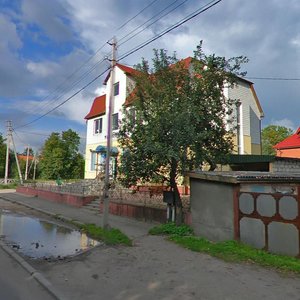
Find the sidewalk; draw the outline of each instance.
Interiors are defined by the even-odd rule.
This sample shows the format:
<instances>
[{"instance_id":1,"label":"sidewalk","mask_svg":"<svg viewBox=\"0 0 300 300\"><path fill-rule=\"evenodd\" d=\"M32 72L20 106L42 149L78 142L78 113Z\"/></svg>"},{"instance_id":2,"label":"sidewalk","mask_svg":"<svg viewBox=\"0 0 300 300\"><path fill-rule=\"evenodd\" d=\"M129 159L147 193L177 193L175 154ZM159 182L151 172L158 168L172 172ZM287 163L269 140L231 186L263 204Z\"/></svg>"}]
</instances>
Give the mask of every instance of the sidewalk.
<instances>
[{"instance_id":1,"label":"sidewalk","mask_svg":"<svg viewBox=\"0 0 300 300\"><path fill-rule=\"evenodd\" d=\"M10 191L9 193L0 193L0 198L24 205L31 208L37 209L50 215L61 215L67 219L76 220L83 223L93 223L99 226L102 226L102 215L96 214L92 211L87 210L83 207L79 208L64 204L53 202L46 200L40 199L36 197L27 196ZM154 224L137 221L133 219L125 218L112 215L109 215L109 223L111 227L120 229L124 233L133 239L147 234L150 228L154 226Z\"/></svg>"},{"instance_id":2,"label":"sidewalk","mask_svg":"<svg viewBox=\"0 0 300 300\"><path fill-rule=\"evenodd\" d=\"M249 264L235 264L222 261L204 254L192 252L167 241L163 237L147 235L148 229L154 225L110 215L110 223L112 227L117 227L134 240L134 247L116 246L99 246L86 253L70 259L56 262L33 261L29 262L52 283L54 287L68 299L77 300L81 299L90 300L96 299L113 300L151 300L155 299L174 300L189 300L194 299L211 300L222 299L239 300L268 299L277 300L287 299L292 300L299 299L300 289L300 277L286 274L282 275L275 271L266 269ZM27 197L13 193L1 193L0 197L55 214L59 214L83 222L92 222L101 225L101 216L92 213L83 208L76 208L43 200L38 198Z\"/></svg>"}]
</instances>

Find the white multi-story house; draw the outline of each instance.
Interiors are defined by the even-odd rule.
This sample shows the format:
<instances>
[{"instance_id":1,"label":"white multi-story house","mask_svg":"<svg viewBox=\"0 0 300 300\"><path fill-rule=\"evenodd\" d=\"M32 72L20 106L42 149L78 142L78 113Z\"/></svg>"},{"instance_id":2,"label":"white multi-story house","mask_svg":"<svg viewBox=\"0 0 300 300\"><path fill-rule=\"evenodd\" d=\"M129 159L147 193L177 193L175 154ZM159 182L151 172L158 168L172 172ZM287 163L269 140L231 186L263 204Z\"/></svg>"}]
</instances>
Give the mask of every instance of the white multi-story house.
<instances>
[{"instance_id":1,"label":"white multi-story house","mask_svg":"<svg viewBox=\"0 0 300 300\"><path fill-rule=\"evenodd\" d=\"M239 104L236 109L237 128L236 132L234 152L240 154L261 154L261 120L263 117L263 112L252 83L250 81L240 78L237 84L232 88L227 87L224 91L225 96L234 99L239 99ZM89 112L85 117L87 124L87 130L85 168L85 178L95 178L99 172L103 172L106 153L107 119L107 115L110 93L110 78L109 73L104 82L106 86L106 94L95 98ZM128 92L134 85L133 75L135 71L133 68L120 64L116 64L113 86L113 91L114 95L113 100L112 125L113 134L118 131L119 122L122 118L122 110L128 96ZM112 169L115 173L118 151L116 138L112 138L112 155L111 159ZM192 58L187 58L185 62L190 62Z\"/></svg>"}]
</instances>

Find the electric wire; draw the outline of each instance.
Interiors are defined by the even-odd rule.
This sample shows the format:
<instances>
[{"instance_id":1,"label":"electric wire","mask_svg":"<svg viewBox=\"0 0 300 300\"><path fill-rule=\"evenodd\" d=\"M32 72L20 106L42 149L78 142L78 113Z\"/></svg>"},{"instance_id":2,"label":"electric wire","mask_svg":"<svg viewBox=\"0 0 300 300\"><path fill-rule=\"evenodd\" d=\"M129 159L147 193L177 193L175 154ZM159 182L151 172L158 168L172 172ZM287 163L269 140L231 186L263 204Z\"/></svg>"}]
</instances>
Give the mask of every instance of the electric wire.
<instances>
[{"instance_id":1,"label":"electric wire","mask_svg":"<svg viewBox=\"0 0 300 300\"><path fill-rule=\"evenodd\" d=\"M150 39L138 45L134 48L130 50L126 53L122 55L118 61L122 60L132 54L143 48L149 44L156 40L175 29L204 12L221 2L223 0L219 0L215 1L211 1L205 5L201 7L178 22L164 30ZM25 124L19 126L14 129L16 129L27 126L37 121L46 116L73 98L83 90L93 83L94 82L100 77L107 72L110 68L107 68L105 71L98 75L92 80L85 85L59 104L57 105L53 108L40 116L29 122Z\"/></svg>"},{"instance_id":2,"label":"electric wire","mask_svg":"<svg viewBox=\"0 0 300 300\"><path fill-rule=\"evenodd\" d=\"M152 20L156 17L159 16L170 7L174 5L175 3L179 1L180 0L175 0L158 13L153 16L146 21L142 24L138 26L127 34L120 38L118 40L119 43L131 34L135 32L141 28L146 24ZM166 16L164 15L153 22L143 29L138 33L134 35L130 38L128 39L124 42L120 44L119 45L119 46L125 43L129 40L137 35L141 32L148 28L149 27L154 24L158 21L163 17ZM165 15L169 14L171 11L170 12ZM185 2L189 0L184 1ZM176 6L175 10L177 8Z\"/></svg>"},{"instance_id":3,"label":"electric wire","mask_svg":"<svg viewBox=\"0 0 300 300\"><path fill-rule=\"evenodd\" d=\"M62 91L60 91L61 88L65 86L68 81L76 74L88 63L108 44L106 43L105 43L97 49L94 54L87 59L81 64L80 63L79 67L74 70L71 74L66 77L64 81L59 84L54 90L40 100L42 102L46 100L51 96L57 92L61 92L59 93L65 92L66 88ZM50 106L44 103L44 105L36 107L34 111L42 110L45 108L45 104L46 106ZM53 102L53 97L50 101L46 101L50 103ZM31 111L27 111L27 113L34 113Z\"/></svg>"},{"instance_id":4,"label":"electric wire","mask_svg":"<svg viewBox=\"0 0 300 300\"><path fill-rule=\"evenodd\" d=\"M31 134L34 135L48 137L51 135L49 134L44 134L36 132L30 132L26 131L18 130L19 133Z\"/></svg>"},{"instance_id":5,"label":"electric wire","mask_svg":"<svg viewBox=\"0 0 300 300\"><path fill-rule=\"evenodd\" d=\"M132 17L124 23L118 28L116 29L118 30L122 29L124 27L130 22L138 16L148 8L154 4L154 3L158 1L159 0L154 0L144 8L138 13L134 16Z\"/></svg>"},{"instance_id":6,"label":"electric wire","mask_svg":"<svg viewBox=\"0 0 300 300\"><path fill-rule=\"evenodd\" d=\"M47 134L45 133L33 132L20 130L17 130L18 133L22 133L34 135L46 137L50 137L50 135L54 132L48 133ZM78 135L80 139L86 139L86 137Z\"/></svg>"},{"instance_id":7,"label":"electric wire","mask_svg":"<svg viewBox=\"0 0 300 300\"><path fill-rule=\"evenodd\" d=\"M24 147L26 147L27 144L23 141L14 129L13 127L12 130L21 143L25 145Z\"/></svg>"},{"instance_id":8,"label":"electric wire","mask_svg":"<svg viewBox=\"0 0 300 300\"><path fill-rule=\"evenodd\" d=\"M186 17L182 19L178 22L164 30L160 33L151 38L144 42L138 45L133 49L128 51L128 52L123 54L118 60L118 61L122 60L127 57L141 49L158 39L175 29L192 19L208 10L209 9L221 2L223 0L219 0L215 1L211 1L205 5L195 11Z\"/></svg>"},{"instance_id":9,"label":"electric wire","mask_svg":"<svg viewBox=\"0 0 300 300\"><path fill-rule=\"evenodd\" d=\"M98 62L91 68L81 75L77 80L73 82L71 86L67 87L63 90L61 91L61 95L57 95L57 97L53 99L44 105L43 108L44 109L55 103L60 100L66 93L70 91L74 88L90 74L100 65L107 59L105 58L102 59L102 60ZM33 112L30 114L34 114L34 110ZM64 92L65 94L63 94Z\"/></svg>"},{"instance_id":10,"label":"electric wire","mask_svg":"<svg viewBox=\"0 0 300 300\"><path fill-rule=\"evenodd\" d=\"M71 84L60 91L60 94L57 95L52 99L46 102L43 106L39 107L38 106L35 110L31 111L31 114L39 113L43 110L56 102L62 98L66 93L70 91L75 87L82 81L98 67L107 59L105 58L101 59L103 60L97 62L89 69L82 74L81 75L81 76L71 83Z\"/></svg>"},{"instance_id":11,"label":"electric wire","mask_svg":"<svg viewBox=\"0 0 300 300\"><path fill-rule=\"evenodd\" d=\"M17 129L23 127L25 127L37 121L46 116L73 98L83 90L93 83L94 82L109 70L111 68L107 68L105 71L98 75L92 80L85 85L70 96L65 100L61 102L61 103L57 105L53 108L40 116L29 122L25 124L19 126L14 129Z\"/></svg>"},{"instance_id":12,"label":"electric wire","mask_svg":"<svg viewBox=\"0 0 300 300\"><path fill-rule=\"evenodd\" d=\"M68 81L86 65L108 44L104 43L103 45L98 48L92 56L91 56L86 60L77 68L60 84L50 93L47 96L40 100L42 102L46 100L52 95L57 92L63 93L67 90L65 89L60 91L61 87L65 86ZM117 30L119 30L124 27L131 21L134 19L148 8L154 4L158 0L153 0L153 1L141 10L135 15L128 20L120 26ZM27 113L35 114L35 112L41 111L61 98L63 96L56 96L57 100L53 99L52 99L43 105L38 107L36 107L34 111L28 111ZM69 90L73 88L74 86L75 85L81 81L81 79L85 77L85 75L89 74L97 67L96 63L92 68L84 73L76 82L77 83L72 83L72 85L69 89Z\"/></svg>"},{"instance_id":13,"label":"electric wire","mask_svg":"<svg viewBox=\"0 0 300 300\"><path fill-rule=\"evenodd\" d=\"M243 77L246 79L255 80L262 80L279 81L300 81L300 78L291 78L275 77L251 77L245 76L247 77Z\"/></svg>"}]
</instances>

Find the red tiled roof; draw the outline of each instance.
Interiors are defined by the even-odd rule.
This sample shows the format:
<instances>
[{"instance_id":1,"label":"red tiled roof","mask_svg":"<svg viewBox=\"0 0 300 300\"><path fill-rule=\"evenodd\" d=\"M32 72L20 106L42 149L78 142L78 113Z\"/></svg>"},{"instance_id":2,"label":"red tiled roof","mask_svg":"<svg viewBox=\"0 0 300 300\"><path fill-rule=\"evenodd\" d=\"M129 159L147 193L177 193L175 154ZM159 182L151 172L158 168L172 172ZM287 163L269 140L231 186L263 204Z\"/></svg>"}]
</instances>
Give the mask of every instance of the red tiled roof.
<instances>
[{"instance_id":1,"label":"red tiled roof","mask_svg":"<svg viewBox=\"0 0 300 300\"><path fill-rule=\"evenodd\" d=\"M126 98L124 104L125 107L129 106L133 103L134 99L134 98L136 95L136 88L134 88L134 89Z\"/></svg>"},{"instance_id":2,"label":"red tiled roof","mask_svg":"<svg viewBox=\"0 0 300 300\"><path fill-rule=\"evenodd\" d=\"M136 72L137 72L136 70L130 67L117 63L116 66L118 67L127 74L132 75Z\"/></svg>"},{"instance_id":3,"label":"red tiled roof","mask_svg":"<svg viewBox=\"0 0 300 300\"><path fill-rule=\"evenodd\" d=\"M285 149L300 148L300 127L299 127L296 132L296 133L288 137L284 140L280 142L274 146L273 147L273 148L278 149Z\"/></svg>"},{"instance_id":4,"label":"red tiled roof","mask_svg":"<svg viewBox=\"0 0 300 300\"><path fill-rule=\"evenodd\" d=\"M19 160L21 160L26 161L27 159L27 155L19 154L17 156ZM30 155L28 157L29 160L33 160L34 157Z\"/></svg>"},{"instance_id":5,"label":"red tiled roof","mask_svg":"<svg viewBox=\"0 0 300 300\"><path fill-rule=\"evenodd\" d=\"M189 68L192 62L193 58L191 57L187 57L187 58L180 60L179 63L183 63L185 68Z\"/></svg>"},{"instance_id":6,"label":"red tiled roof","mask_svg":"<svg viewBox=\"0 0 300 300\"><path fill-rule=\"evenodd\" d=\"M95 98L89 113L85 116L85 120L86 118L87 120L98 116L104 114L105 114L106 110L106 95L103 95Z\"/></svg>"},{"instance_id":7,"label":"red tiled roof","mask_svg":"<svg viewBox=\"0 0 300 300\"><path fill-rule=\"evenodd\" d=\"M130 67L117 63L116 64L117 68L118 67L124 72L128 75L134 75L135 71L136 72L138 71ZM104 81L104 84L106 84L110 76L110 72L109 72Z\"/></svg>"}]
</instances>

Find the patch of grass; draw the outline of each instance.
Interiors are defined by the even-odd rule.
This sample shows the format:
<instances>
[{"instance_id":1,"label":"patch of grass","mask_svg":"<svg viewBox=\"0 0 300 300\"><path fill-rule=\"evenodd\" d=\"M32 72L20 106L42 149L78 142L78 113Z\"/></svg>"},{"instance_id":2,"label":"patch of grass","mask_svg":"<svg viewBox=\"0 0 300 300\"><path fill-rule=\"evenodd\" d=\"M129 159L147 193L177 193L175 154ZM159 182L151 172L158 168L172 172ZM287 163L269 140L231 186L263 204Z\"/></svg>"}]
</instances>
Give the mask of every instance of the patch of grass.
<instances>
[{"instance_id":1,"label":"patch of grass","mask_svg":"<svg viewBox=\"0 0 300 300\"><path fill-rule=\"evenodd\" d=\"M247 245L240 243L236 241L228 241L216 243L211 242L203 238L199 238L194 236L183 236L173 235L168 238L177 244L182 246L193 251L206 253L212 256L220 258L226 261L237 262L245 262L254 263L264 267L268 267L277 269L283 271L289 271L297 273L300 273L300 259L282 255L271 254L263 250L255 249Z\"/></svg>"},{"instance_id":2,"label":"patch of grass","mask_svg":"<svg viewBox=\"0 0 300 300\"><path fill-rule=\"evenodd\" d=\"M92 238L103 241L105 244L110 245L120 245L132 246L132 241L124 234L118 229L111 229L107 230L97 226L94 224L85 224L80 226L81 230L85 232Z\"/></svg>"},{"instance_id":3,"label":"patch of grass","mask_svg":"<svg viewBox=\"0 0 300 300\"><path fill-rule=\"evenodd\" d=\"M183 225L177 226L174 222L170 222L168 223L159 225L154 227L149 230L149 234L154 235L173 235L182 236L193 235L193 229L187 225Z\"/></svg>"},{"instance_id":4,"label":"patch of grass","mask_svg":"<svg viewBox=\"0 0 300 300\"><path fill-rule=\"evenodd\" d=\"M256 264L265 267L276 269L281 271L292 272L300 274L300 259L288 256L272 254L265 251L256 249L252 247L236 241L212 242L206 239L194 236L192 228L186 225L176 226L176 223L168 223L153 227L149 232L149 234L158 235L168 235L168 240L172 241L179 245L192 251L206 253L210 255L221 259L225 261L236 262L243 262Z\"/></svg>"},{"instance_id":5,"label":"patch of grass","mask_svg":"<svg viewBox=\"0 0 300 300\"><path fill-rule=\"evenodd\" d=\"M13 183L9 184L0 184L0 189L15 189L17 187L17 183Z\"/></svg>"}]
</instances>

